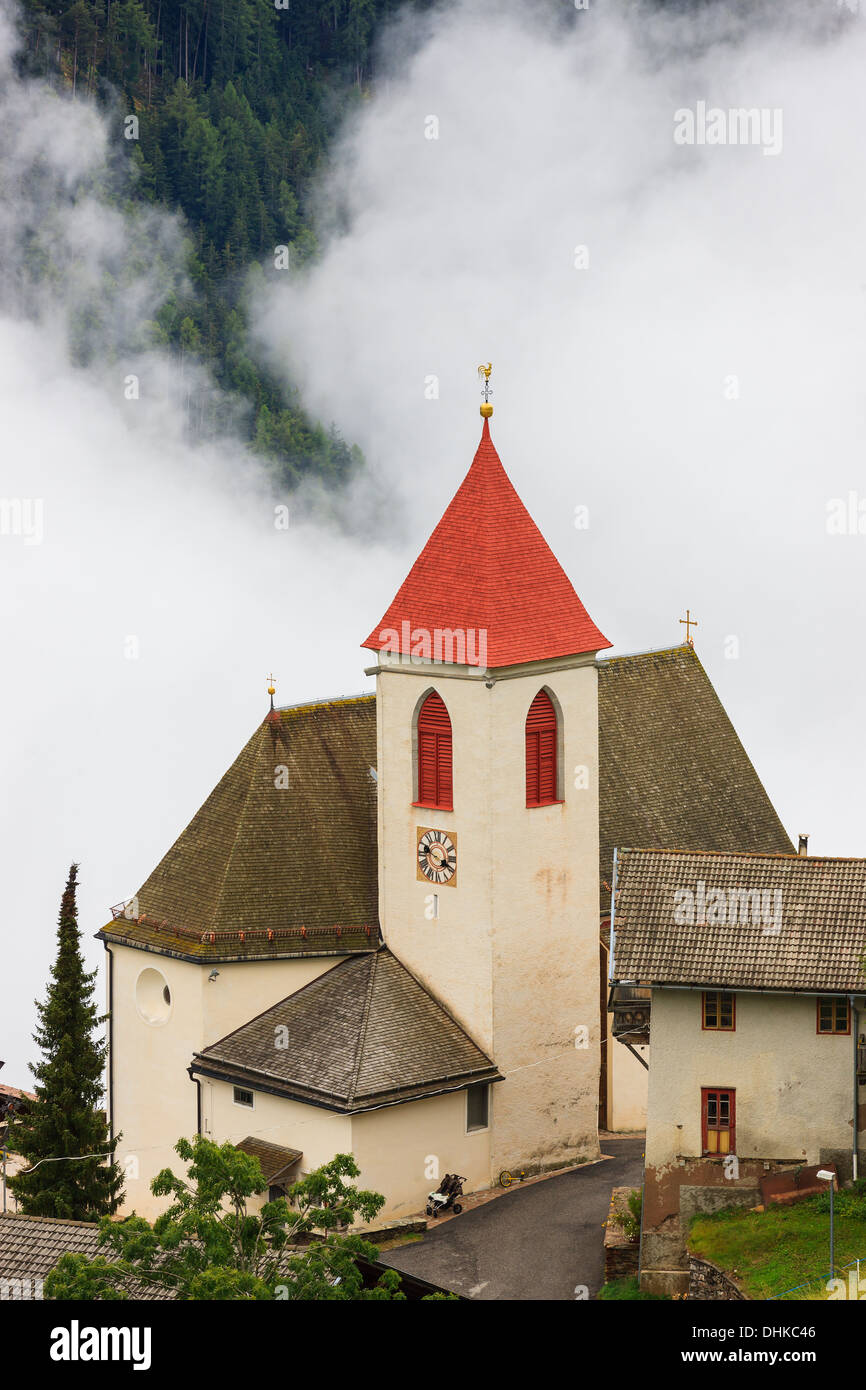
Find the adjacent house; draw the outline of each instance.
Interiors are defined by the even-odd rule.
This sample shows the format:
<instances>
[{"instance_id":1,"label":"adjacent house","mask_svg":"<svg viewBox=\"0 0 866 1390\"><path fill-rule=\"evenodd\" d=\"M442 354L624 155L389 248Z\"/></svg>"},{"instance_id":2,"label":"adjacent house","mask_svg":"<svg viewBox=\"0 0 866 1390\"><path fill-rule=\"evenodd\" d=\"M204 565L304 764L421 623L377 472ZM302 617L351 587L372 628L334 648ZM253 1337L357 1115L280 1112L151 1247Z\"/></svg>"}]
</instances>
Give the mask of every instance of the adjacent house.
<instances>
[{"instance_id":1,"label":"adjacent house","mask_svg":"<svg viewBox=\"0 0 866 1390\"><path fill-rule=\"evenodd\" d=\"M641 1269L642 1286L653 1292L684 1292L688 1284L685 1244L692 1215L733 1205L758 1205L772 1187L785 1188L773 1175L791 1174L791 1185L804 1169L832 1165L842 1179L862 1174L866 1068L861 1031L866 991L866 860L783 855L702 853L626 849L618 852L611 930L611 981L627 1002L618 1008L645 1017L650 1055Z\"/></svg>"}]
</instances>

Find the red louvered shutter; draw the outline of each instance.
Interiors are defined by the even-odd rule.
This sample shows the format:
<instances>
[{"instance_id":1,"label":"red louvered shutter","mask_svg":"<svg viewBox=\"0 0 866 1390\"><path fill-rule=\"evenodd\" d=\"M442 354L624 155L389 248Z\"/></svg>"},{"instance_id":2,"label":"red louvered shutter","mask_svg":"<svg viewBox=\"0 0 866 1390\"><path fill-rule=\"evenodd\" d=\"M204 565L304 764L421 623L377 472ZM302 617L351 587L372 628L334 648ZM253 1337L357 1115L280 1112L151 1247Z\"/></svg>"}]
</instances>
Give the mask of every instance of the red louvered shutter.
<instances>
[{"instance_id":1,"label":"red louvered shutter","mask_svg":"<svg viewBox=\"0 0 866 1390\"><path fill-rule=\"evenodd\" d=\"M557 726L555 710L548 694L542 690L535 698L530 708L526 722L526 793L527 807L557 802Z\"/></svg>"},{"instance_id":2,"label":"red louvered shutter","mask_svg":"<svg viewBox=\"0 0 866 1390\"><path fill-rule=\"evenodd\" d=\"M453 809L452 755L451 721L445 705L440 696L433 691L426 700L418 716L418 803L445 809Z\"/></svg>"}]
</instances>

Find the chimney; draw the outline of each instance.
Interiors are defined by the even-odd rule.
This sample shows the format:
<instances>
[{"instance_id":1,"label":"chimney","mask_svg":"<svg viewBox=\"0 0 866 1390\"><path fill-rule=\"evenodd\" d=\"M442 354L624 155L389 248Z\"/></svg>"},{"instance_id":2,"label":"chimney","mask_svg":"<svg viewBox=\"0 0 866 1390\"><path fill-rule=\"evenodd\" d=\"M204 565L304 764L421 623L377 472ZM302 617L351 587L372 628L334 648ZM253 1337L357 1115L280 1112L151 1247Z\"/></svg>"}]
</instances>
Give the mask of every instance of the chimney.
<instances>
[{"instance_id":1,"label":"chimney","mask_svg":"<svg viewBox=\"0 0 866 1390\"><path fill-rule=\"evenodd\" d=\"M798 855L805 858L808 854L808 834L799 834Z\"/></svg>"}]
</instances>

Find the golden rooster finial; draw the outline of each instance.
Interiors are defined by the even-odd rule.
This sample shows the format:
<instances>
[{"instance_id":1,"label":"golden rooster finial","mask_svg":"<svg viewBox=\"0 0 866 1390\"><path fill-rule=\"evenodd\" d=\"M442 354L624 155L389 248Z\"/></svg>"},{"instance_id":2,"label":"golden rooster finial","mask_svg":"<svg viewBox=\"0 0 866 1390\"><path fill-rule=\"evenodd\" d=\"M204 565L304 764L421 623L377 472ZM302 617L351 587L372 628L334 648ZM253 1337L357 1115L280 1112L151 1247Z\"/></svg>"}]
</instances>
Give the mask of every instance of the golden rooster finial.
<instances>
[{"instance_id":1,"label":"golden rooster finial","mask_svg":"<svg viewBox=\"0 0 866 1390\"><path fill-rule=\"evenodd\" d=\"M489 402L489 398L492 393L489 383L490 377L492 370L492 363L489 363L485 366L481 364L478 368L478 376L480 381L483 377L484 384L482 390L484 402L480 408L480 412L483 418L488 419L493 415L493 407Z\"/></svg>"}]
</instances>

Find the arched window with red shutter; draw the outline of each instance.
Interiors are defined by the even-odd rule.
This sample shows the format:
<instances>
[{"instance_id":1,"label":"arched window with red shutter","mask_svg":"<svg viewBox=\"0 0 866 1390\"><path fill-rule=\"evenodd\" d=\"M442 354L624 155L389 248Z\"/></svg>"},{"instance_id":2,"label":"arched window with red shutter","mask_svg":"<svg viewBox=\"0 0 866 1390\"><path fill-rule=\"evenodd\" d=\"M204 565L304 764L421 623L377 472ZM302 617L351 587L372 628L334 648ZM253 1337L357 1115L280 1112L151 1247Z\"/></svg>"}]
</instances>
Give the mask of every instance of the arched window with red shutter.
<instances>
[{"instance_id":1,"label":"arched window with red shutter","mask_svg":"<svg viewBox=\"0 0 866 1390\"><path fill-rule=\"evenodd\" d=\"M417 805L453 810L452 753L452 738L451 723L445 703L436 692L431 692L424 702L418 714L417 729Z\"/></svg>"},{"instance_id":2,"label":"arched window with red shutter","mask_svg":"<svg viewBox=\"0 0 866 1390\"><path fill-rule=\"evenodd\" d=\"M557 716L550 696L542 690L534 699L527 715L525 735L526 743L526 805L530 807L556 803L558 799L557 756Z\"/></svg>"}]
</instances>

